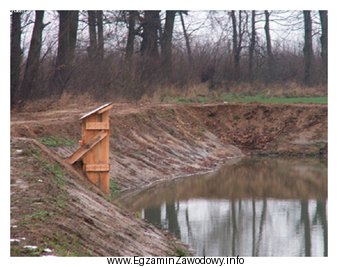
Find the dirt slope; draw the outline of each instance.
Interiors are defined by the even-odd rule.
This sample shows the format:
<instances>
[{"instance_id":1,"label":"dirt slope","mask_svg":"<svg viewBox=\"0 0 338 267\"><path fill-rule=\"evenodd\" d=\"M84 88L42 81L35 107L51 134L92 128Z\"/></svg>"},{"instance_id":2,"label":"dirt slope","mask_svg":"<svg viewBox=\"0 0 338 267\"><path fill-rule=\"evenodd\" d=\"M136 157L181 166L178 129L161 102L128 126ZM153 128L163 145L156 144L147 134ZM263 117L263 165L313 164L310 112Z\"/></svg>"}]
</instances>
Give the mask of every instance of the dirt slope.
<instances>
[{"instance_id":1,"label":"dirt slope","mask_svg":"<svg viewBox=\"0 0 338 267\"><path fill-rule=\"evenodd\" d=\"M200 119L204 121L209 130L225 143L229 142L246 152L250 152L267 154L308 155L316 155L320 154L325 155L327 152L327 122L328 114L326 105L318 105L294 104L290 105L280 104L223 104L219 105L210 105L206 111L206 106L197 106L193 107Z\"/></svg>"},{"instance_id":2,"label":"dirt slope","mask_svg":"<svg viewBox=\"0 0 338 267\"><path fill-rule=\"evenodd\" d=\"M50 255L73 256L97 255L105 256L160 255L176 255L179 247L170 235L166 235L161 231L130 214L125 212L107 200L92 186L85 180L80 179L54 160L31 139L12 138L11 145L11 255ZM24 246L38 246L34 251Z\"/></svg>"}]
</instances>

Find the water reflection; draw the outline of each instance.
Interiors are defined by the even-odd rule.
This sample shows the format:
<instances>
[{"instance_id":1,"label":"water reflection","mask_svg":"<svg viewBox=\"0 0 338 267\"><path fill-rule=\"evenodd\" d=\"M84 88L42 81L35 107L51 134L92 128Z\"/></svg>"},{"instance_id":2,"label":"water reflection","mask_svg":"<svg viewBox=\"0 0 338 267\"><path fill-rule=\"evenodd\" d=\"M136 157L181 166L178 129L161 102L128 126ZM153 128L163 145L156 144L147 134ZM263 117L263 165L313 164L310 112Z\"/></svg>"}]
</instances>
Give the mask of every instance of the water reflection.
<instances>
[{"instance_id":1,"label":"water reflection","mask_svg":"<svg viewBox=\"0 0 338 267\"><path fill-rule=\"evenodd\" d=\"M200 176L191 177L159 185L142 192L133 192L123 196L121 201L133 210L140 210L144 219L168 229L184 242L189 244L195 251L197 255L218 256L327 256L327 217L326 213L327 205L327 170L326 163L315 159L305 159L300 161L281 159L252 159L243 161L230 166L226 166L216 173Z\"/></svg>"}]
</instances>

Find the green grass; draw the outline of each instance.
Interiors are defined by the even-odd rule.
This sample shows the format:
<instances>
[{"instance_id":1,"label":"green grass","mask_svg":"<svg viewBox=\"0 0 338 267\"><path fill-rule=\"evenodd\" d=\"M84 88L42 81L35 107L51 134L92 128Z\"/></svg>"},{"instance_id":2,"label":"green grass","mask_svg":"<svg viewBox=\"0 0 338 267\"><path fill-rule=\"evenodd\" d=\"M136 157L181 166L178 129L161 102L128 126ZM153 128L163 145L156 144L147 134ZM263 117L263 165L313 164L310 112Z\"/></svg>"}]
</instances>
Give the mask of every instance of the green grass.
<instances>
[{"instance_id":1,"label":"green grass","mask_svg":"<svg viewBox=\"0 0 338 267\"><path fill-rule=\"evenodd\" d=\"M293 104L297 103L312 104L327 104L328 100L327 96L313 97L268 97L260 94L253 96L238 95L232 94L225 94L222 96L222 100L228 102L234 102L255 103L262 103L283 104Z\"/></svg>"},{"instance_id":2,"label":"green grass","mask_svg":"<svg viewBox=\"0 0 338 267\"><path fill-rule=\"evenodd\" d=\"M178 97L169 97L164 101L170 103L182 104L199 103L206 103L211 101L213 99L210 97L198 97L194 98Z\"/></svg>"},{"instance_id":3,"label":"green grass","mask_svg":"<svg viewBox=\"0 0 338 267\"><path fill-rule=\"evenodd\" d=\"M45 136L38 139L42 144L43 144L50 147L59 147L64 146L69 147L73 146L76 142L76 141L72 139L62 138L64 137L50 136Z\"/></svg>"},{"instance_id":4,"label":"green grass","mask_svg":"<svg viewBox=\"0 0 338 267\"><path fill-rule=\"evenodd\" d=\"M86 251L81 247L80 240L77 236L73 235L70 235L66 233L54 233L54 235L49 237L45 237L44 241L47 247L51 248L54 251L55 255L62 256L70 256L74 257L79 256L91 256L91 253L88 251Z\"/></svg>"},{"instance_id":5,"label":"green grass","mask_svg":"<svg viewBox=\"0 0 338 267\"><path fill-rule=\"evenodd\" d=\"M111 180L110 181L110 193L111 197L113 197L117 195L121 190L121 188L117 185L115 181Z\"/></svg>"},{"instance_id":6,"label":"green grass","mask_svg":"<svg viewBox=\"0 0 338 267\"><path fill-rule=\"evenodd\" d=\"M226 93L218 97L208 97L210 96L192 98L178 97L168 97L165 102L172 103L180 104L203 103L218 102L241 103L256 103L279 104L294 104L298 103L309 104L327 104L328 100L327 96L309 97L287 97L283 96L279 97L269 97L261 94L253 95L253 96L237 94L230 93Z\"/></svg>"},{"instance_id":7,"label":"green grass","mask_svg":"<svg viewBox=\"0 0 338 267\"><path fill-rule=\"evenodd\" d=\"M49 248L52 249L52 255L61 256L68 256L72 257L83 256L92 256L92 252L81 247L80 240L77 236L73 236L66 233L55 233L51 236L45 236L43 242L40 242L39 246L35 249L31 249L25 248L21 245L11 244L11 256L40 256L46 254L44 251L45 248Z\"/></svg>"},{"instance_id":8,"label":"green grass","mask_svg":"<svg viewBox=\"0 0 338 267\"><path fill-rule=\"evenodd\" d=\"M43 252L44 248L40 247L35 248L37 249L30 249L22 247L18 245L11 245L11 256L28 256L26 257L33 256L39 256L44 253Z\"/></svg>"},{"instance_id":9,"label":"green grass","mask_svg":"<svg viewBox=\"0 0 338 267\"><path fill-rule=\"evenodd\" d=\"M59 188L62 188L64 186L65 182L64 178L64 174L60 166L56 164L51 164L47 162L44 162L44 166L43 166L45 170L53 174L54 178L55 178L54 180L56 184Z\"/></svg>"},{"instance_id":10,"label":"green grass","mask_svg":"<svg viewBox=\"0 0 338 267\"><path fill-rule=\"evenodd\" d=\"M32 213L33 214L24 215L22 219L18 224L22 226L28 225L33 223L33 221L37 221L35 220L46 222L48 216L50 216L50 214L48 211L40 209L36 210Z\"/></svg>"},{"instance_id":11,"label":"green grass","mask_svg":"<svg viewBox=\"0 0 338 267\"><path fill-rule=\"evenodd\" d=\"M43 170L53 175L54 181L59 188L62 188L64 185L65 184L64 173L60 165L56 164L49 163L46 159L44 159L40 152L40 151L35 148L30 148L32 149L28 149L25 153L30 156L33 156L36 160L40 161L39 162L42 166Z\"/></svg>"},{"instance_id":12,"label":"green grass","mask_svg":"<svg viewBox=\"0 0 338 267\"><path fill-rule=\"evenodd\" d=\"M174 257L178 257L178 256L182 257L191 256L190 252L185 248L173 242L172 245L174 251L167 252L167 256Z\"/></svg>"},{"instance_id":13,"label":"green grass","mask_svg":"<svg viewBox=\"0 0 338 267\"><path fill-rule=\"evenodd\" d=\"M33 219L45 221L47 216L49 215L48 211L44 210L38 210L33 213L34 214L28 215L28 216Z\"/></svg>"},{"instance_id":14,"label":"green grass","mask_svg":"<svg viewBox=\"0 0 338 267\"><path fill-rule=\"evenodd\" d=\"M57 196L56 200L56 204L59 208L63 209L66 205L67 201L67 197L65 195L61 194Z\"/></svg>"}]
</instances>

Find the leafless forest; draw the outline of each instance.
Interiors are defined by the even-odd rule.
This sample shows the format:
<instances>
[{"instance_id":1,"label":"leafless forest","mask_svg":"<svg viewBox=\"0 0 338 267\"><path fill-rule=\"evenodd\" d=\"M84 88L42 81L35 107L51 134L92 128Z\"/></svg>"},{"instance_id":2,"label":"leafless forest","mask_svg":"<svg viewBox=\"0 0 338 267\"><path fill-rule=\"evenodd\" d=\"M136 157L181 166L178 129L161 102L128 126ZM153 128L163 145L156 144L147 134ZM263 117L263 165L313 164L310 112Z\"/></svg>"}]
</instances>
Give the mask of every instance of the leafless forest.
<instances>
[{"instance_id":1,"label":"leafless forest","mask_svg":"<svg viewBox=\"0 0 338 267\"><path fill-rule=\"evenodd\" d=\"M151 95L162 88L169 87L184 91L190 86L203 83L211 90L230 91L232 85L243 83L265 86L282 85L290 82L305 86L327 86L328 26L327 11L283 11L261 10L244 11L240 10L222 11L139 11L131 11L35 11L11 12L11 105L14 106L25 101L45 97L57 100L63 93L80 94L86 93L102 99L117 97L132 100L138 100L144 95Z\"/></svg>"}]
</instances>

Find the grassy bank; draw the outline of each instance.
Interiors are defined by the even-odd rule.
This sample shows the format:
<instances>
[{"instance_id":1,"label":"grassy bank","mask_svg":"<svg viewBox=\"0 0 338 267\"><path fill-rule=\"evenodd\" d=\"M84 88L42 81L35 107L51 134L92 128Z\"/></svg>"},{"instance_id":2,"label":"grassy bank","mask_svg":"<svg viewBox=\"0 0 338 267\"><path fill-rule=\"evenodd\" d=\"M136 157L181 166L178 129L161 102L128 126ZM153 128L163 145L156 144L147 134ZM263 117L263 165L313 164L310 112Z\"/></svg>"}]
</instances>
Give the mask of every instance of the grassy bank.
<instances>
[{"instance_id":1,"label":"grassy bank","mask_svg":"<svg viewBox=\"0 0 338 267\"><path fill-rule=\"evenodd\" d=\"M172 97L165 99L164 98L164 102L171 103L179 103L183 104L190 103L205 103L218 102L241 103L261 103L282 104L294 104L298 103L309 104L327 104L328 100L327 96L302 97L283 97L285 96L277 97L270 97L259 94L253 96L237 94L227 93L217 97L213 96L203 96L191 98L179 97Z\"/></svg>"}]
</instances>

